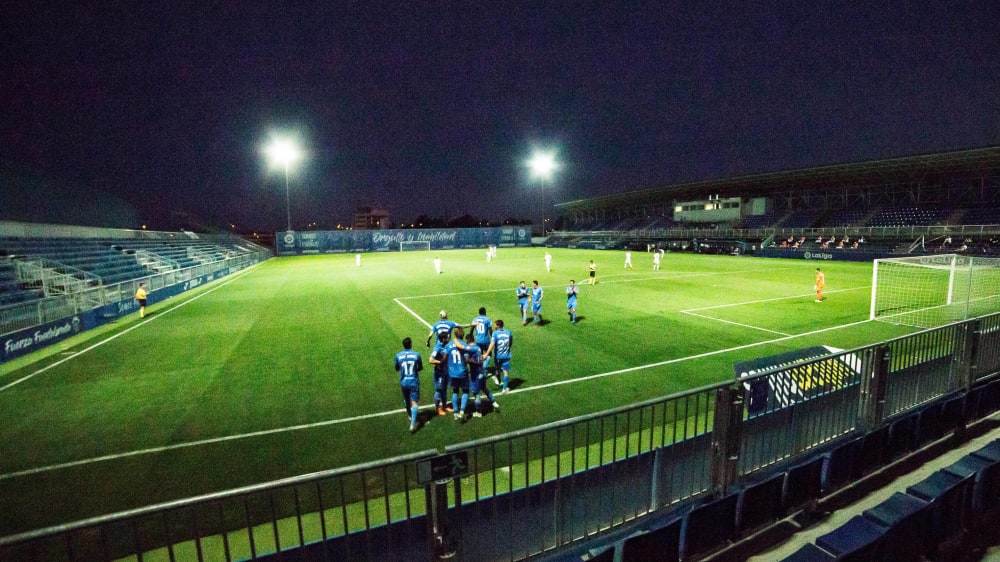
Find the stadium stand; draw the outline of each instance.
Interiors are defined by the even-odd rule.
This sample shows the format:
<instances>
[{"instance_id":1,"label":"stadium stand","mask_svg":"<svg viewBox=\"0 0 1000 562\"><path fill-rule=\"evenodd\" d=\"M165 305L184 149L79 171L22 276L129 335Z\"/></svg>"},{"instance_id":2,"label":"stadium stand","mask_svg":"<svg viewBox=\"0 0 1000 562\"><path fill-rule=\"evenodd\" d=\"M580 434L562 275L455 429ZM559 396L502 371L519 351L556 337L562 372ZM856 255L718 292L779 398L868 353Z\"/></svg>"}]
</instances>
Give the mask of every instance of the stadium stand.
<instances>
[{"instance_id":1,"label":"stadium stand","mask_svg":"<svg viewBox=\"0 0 1000 562\"><path fill-rule=\"evenodd\" d=\"M194 266L248 253L250 249L235 242L225 244L179 239L156 240L152 239L140 239L128 240L104 238L96 239L0 237L0 255L6 255L10 262L40 258L46 260L50 267L66 271L77 270L94 276L98 284L107 285L141 278L154 273Z\"/></svg>"}]
</instances>

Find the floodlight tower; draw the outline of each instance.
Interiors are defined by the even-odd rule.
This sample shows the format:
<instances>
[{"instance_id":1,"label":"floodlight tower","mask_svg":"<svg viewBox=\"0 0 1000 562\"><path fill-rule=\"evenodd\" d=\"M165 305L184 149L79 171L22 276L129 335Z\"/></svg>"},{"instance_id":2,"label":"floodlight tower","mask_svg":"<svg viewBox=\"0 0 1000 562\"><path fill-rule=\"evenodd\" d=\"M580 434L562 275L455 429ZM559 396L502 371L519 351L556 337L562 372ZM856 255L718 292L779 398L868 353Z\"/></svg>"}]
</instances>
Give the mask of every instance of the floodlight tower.
<instances>
[{"instance_id":1,"label":"floodlight tower","mask_svg":"<svg viewBox=\"0 0 1000 562\"><path fill-rule=\"evenodd\" d=\"M531 178L540 180L542 188L542 235L545 236L546 228L545 207L546 205L545 188L551 181L553 174L559 167L554 150L544 151L536 150L530 160L528 160L527 165L530 171Z\"/></svg>"},{"instance_id":2,"label":"floodlight tower","mask_svg":"<svg viewBox=\"0 0 1000 562\"><path fill-rule=\"evenodd\" d=\"M291 231L290 210L289 181L289 167L301 159L301 152L292 140L283 138L274 139L266 151L272 165L279 165L283 167L284 173L286 192L286 203L287 231Z\"/></svg>"}]
</instances>

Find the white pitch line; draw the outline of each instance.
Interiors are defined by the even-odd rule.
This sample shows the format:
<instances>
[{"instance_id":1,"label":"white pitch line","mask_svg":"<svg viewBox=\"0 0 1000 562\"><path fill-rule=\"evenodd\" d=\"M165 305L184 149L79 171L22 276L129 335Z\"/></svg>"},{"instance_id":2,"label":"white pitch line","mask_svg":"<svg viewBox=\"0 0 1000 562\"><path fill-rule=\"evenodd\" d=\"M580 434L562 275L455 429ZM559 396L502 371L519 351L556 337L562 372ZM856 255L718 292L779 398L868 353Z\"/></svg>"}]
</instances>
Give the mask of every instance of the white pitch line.
<instances>
[{"instance_id":1,"label":"white pitch line","mask_svg":"<svg viewBox=\"0 0 1000 562\"><path fill-rule=\"evenodd\" d=\"M784 300L799 299L813 296L813 293L806 293L808 294L795 295L784 297L777 297L773 298L724 304L690 309L679 311L686 313L697 311L709 310L762 303L779 301ZM871 285L823 292L830 294L865 289L870 289Z\"/></svg>"},{"instance_id":2,"label":"white pitch line","mask_svg":"<svg viewBox=\"0 0 1000 562\"><path fill-rule=\"evenodd\" d=\"M838 326L820 329L800 334L795 334L771 340L767 340L724 349L711 351L689 356L667 360L660 362L603 373L548 383L520 390L511 391L510 394L537 390L573 383L600 378L678 363L690 360L703 358L779 342L801 337L854 326L870 322L872 321L867 319Z\"/></svg>"},{"instance_id":3,"label":"white pitch line","mask_svg":"<svg viewBox=\"0 0 1000 562\"><path fill-rule=\"evenodd\" d=\"M391 415L397 415L402 409L397 410L361 415L347 418L337 419L246 433L199 440L108 455L13 472L0 475L0 481L47 472L102 462L199 446L264 436L346 423ZM433 405L426 405L420 409L432 409Z\"/></svg>"},{"instance_id":4,"label":"white pitch line","mask_svg":"<svg viewBox=\"0 0 1000 562\"><path fill-rule=\"evenodd\" d=\"M394 298L393 300L400 306L416 318L423 324L430 328L433 326L421 317L415 312L404 304L402 303L400 298Z\"/></svg>"},{"instance_id":5,"label":"white pitch line","mask_svg":"<svg viewBox=\"0 0 1000 562\"><path fill-rule=\"evenodd\" d=\"M153 321L212 292L229 284L247 272L257 267L258 263L232 275L230 279L204 292L165 310L150 315L150 317L141 322L77 352L69 354L63 358L4 386L0 387L0 393L81 355L95 349Z\"/></svg>"},{"instance_id":6,"label":"white pitch line","mask_svg":"<svg viewBox=\"0 0 1000 562\"><path fill-rule=\"evenodd\" d=\"M689 311L681 311L682 313L710 320L729 324L751 329L763 331L776 334L783 336L789 336L791 334L751 325L728 320L708 316Z\"/></svg>"},{"instance_id":7,"label":"white pitch line","mask_svg":"<svg viewBox=\"0 0 1000 562\"><path fill-rule=\"evenodd\" d=\"M254 432L226 436L103 456L93 458L24 470L0 475L0 481L95 463L198 446L239 440L268 435L311 429L398 414L400 410L396 409L390 411L367 414L334 420L330 420ZM774 343L796 338L854 326L870 322L868 319L839 326L820 329L809 332L709 352L603 373L548 383L512 391L503 396L547 389L548 388L669 365ZM432 405L426 405L420 409L432 409Z\"/></svg>"}]
</instances>

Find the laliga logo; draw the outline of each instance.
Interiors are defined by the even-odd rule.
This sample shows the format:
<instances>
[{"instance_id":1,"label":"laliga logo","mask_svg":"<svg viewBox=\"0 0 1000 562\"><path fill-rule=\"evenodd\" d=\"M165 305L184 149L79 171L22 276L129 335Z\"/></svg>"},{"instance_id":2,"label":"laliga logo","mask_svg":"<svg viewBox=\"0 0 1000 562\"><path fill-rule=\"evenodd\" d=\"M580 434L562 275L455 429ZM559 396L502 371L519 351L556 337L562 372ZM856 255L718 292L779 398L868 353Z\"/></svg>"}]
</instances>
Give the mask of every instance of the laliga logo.
<instances>
[{"instance_id":1,"label":"laliga logo","mask_svg":"<svg viewBox=\"0 0 1000 562\"><path fill-rule=\"evenodd\" d=\"M284 241L287 245L291 245L294 243L295 239L293 234L289 232L290 233L286 233L283 239Z\"/></svg>"},{"instance_id":2,"label":"laliga logo","mask_svg":"<svg viewBox=\"0 0 1000 562\"><path fill-rule=\"evenodd\" d=\"M807 259L811 259L812 255L811 252L808 251L804 253L804 259L809 260Z\"/></svg>"}]
</instances>

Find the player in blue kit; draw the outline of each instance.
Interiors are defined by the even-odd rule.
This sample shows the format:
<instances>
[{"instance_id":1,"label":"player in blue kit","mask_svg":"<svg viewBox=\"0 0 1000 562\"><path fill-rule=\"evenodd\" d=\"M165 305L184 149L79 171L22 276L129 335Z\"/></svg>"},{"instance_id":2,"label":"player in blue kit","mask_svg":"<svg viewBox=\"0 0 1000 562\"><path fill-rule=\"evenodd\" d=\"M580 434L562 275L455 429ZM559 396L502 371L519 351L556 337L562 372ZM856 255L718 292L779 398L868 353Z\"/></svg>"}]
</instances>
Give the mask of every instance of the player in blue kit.
<instances>
[{"instance_id":1,"label":"player in blue kit","mask_svg":"<svg viewBox=\"0 0 1000 562\"><path fill-rule=\"evenodd\" d=\"M439 320L432 325L430 334L427 337L427 347L430 347L432 339L438 341L442 333L451 334L451 331L459 325L447 318L447 313L444 309L439 312Z\"/></svg>"},{"instance_id":2,"label":"player in blue kit","mask_svg":"<svg viewBox=\"0 0 1000 562\"><path fill-rule=\"evenodd\" d=\"M401 390L404 402L404 407L408 408L410 419L409 429L411 433L416 431L417 418L419 407L419 373L423 367L422 359L418 352L413 351L411 338L407 337L402 340L403 350L395 354L395 369L399 372Z\"/></svg>"},{"instance_id":3,"label":"player in blue kit","mask_svg":"<svg viewBox=\"0 0 1000 562\"><path fill-rule=\"evenodd\" d=\"M474 335L470 333L466 337L466 344L465 354L469 375L469 392L474 398L474 406L473 417L482 417L480 406L481 405L480 394L484 392L494 409L499 409L499 405L495 400L487 385L484 367L484 361L487 357L483 352L485 348L476 343Z\"/></svg>"},{"instance_id":4,"label":"player in blue kit","mask_svg":"<svg viewBox=\"0 0 1000 562\"><path fill-rule=\"evenodd\" d=\"M470 324L475 343L479 346L481 350L486 350L489 344L493 329L492 320L487 316L485 307L480 307L478 315L472 320ZM490 358L491 357L487 356L483 358L482 368L485 373L488 369Z\"/></svg>"},{"instance_id":5,"label":"player in blue kit","mask_svg":"<svg viewBox=\"0 0 1000 562\"><path fill-rule=\"evenodd\" d=\"M452 404L454 411L454 416L457 421L465 422L465 413L468 403L469 380L465 357L464 331L460 326L453 330L452 336L447 343L444 350L448 369L449 381L452 391Z\"/></svg>"},{"instance_id":6,"label":"player in blue kit","mask_svg":"<svg viewBox=\"0 0 1000 562\"><path fill-rule=\"evenodd\" d=\"M566 290L567 296L567 309L570 320L572 323L576 323L576 315L578 291L575 281L571 279Z\"/></svg>"},{"instance_id":7,"label":"player in blue kit","mask_svg":"<svg viewBox=\"0 0 1000 562\"><path fill-rule=\"evenodd\" d=\"M438 336L438 340L430 356L429 361L434 367L433 380L435 407L439 416L446 415L446 405L448 410L452 410L451 404L446 401L448 384L449 380L445 348L450 338L450 334L447 331Z\"/></svg>"},{"instance_id":8,"label":"player in blue kit","mask_svg":"<svg viewBox=\"0 0 1000 562\"><path fill-rule=\"evenodd\" d=\"M539 285L539 281L535 280L533 281L532 296L532 312L534 316L534 325L536 328L541 325L542 317L542 308L543 290Z\"/></svg>"},{"instance_id":9,"label":"player in blue kit","mask_svg":"<svg viewBox=\"0 0 1000 562\"><path fill-rule=\"evenodd\" d=\"M531 295L529 290L526 285L525 281L521 281L519 286L517 289L517 298L522 318L522 326L527 324L528 313L530 308L530 299Z\"/></svg>"},{"instance_id":10,"label":"player in blue kit","mask_svg":"<svg viewBox=\"0 0 1000 562\"><path fill-rule=\"evenodd\" d=\"M487 350L487 354L495 353L497 369L502 373L502 393L507 394L509 385L509 372L511 364L512 332L504 328L504 323L499 318L496 322L496 330L494 330L490 345Z\"/></svg>"}]
</instances>

